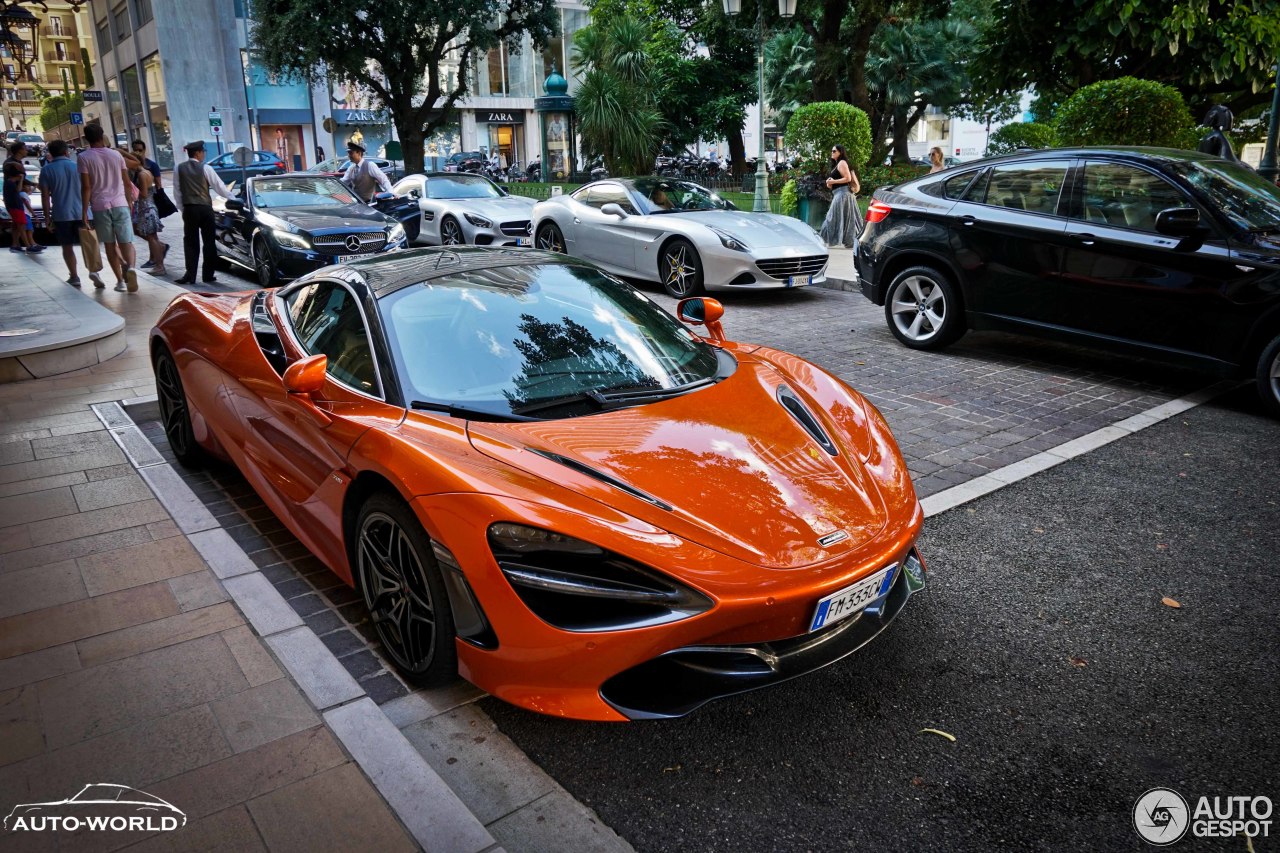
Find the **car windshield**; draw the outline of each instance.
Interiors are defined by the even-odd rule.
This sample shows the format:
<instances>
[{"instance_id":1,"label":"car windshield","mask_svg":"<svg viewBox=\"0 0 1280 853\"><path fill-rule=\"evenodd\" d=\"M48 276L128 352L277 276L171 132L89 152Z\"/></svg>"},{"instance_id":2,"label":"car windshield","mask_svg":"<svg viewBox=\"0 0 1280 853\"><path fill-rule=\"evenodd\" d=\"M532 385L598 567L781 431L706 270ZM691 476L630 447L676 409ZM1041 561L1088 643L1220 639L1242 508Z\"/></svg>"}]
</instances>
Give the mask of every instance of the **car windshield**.
<instances>
[{"instance_id":1,"label":"car windshield","mask_svg":"<svg viewBox=\"0 0 1280 853\"><path fill-rule=\"evenodd\" d=\"M380 301L394 357L410 398L506 417L537 408L539 418L557 414L546 402L627 391L659 393L715 378L721 364L717 352L638 291L593 269L559 264L542 264L465 272L396 291Z\"/></svg>"},{"instance_id":2,"label":"car windshield","mask_svg":"<svg viewBox=\"0 0 1280 853\"><path fill-rule=\"evenodd\" d=\"M1171 167L1197 189L1211 199L1212 203L1238 227L1246 230L1262 232L1280 231L1280 189L1266 181L1249 168L1236 163L1208 160L1174 162Z\"/></svg>"},{"instance_id":3,"label":"car windshield","mask_svg":"<svg viewBox=\"0 0 1280 853\"><path fill-rule=\"evenodd\" d=\"M293 176L284 178L260 179L252 182L253 204L259 208L280 208L347 205L357 201L340 181L327 177L307 178Z\"/></svg>"},{"instance_id":4,"label":"car windshield","mask_svg":"<svg viewBox=\"0 0 1280 853\"><path fill-rule=\"evenodd\" d=\"M472 152L457 152L450 156L449 160L455 163L470 159L486 159L483 153L478 151L474 151Z\"/></svg>"},{"instance_id":5,"label":"car windshield","mask_svg":"<svg viewBox=\"0 0 1280 853\"><path fill-rule=\"evenodd\" d=\"M430 177L427 181L427 198L432 199L489 199L503 197L493 184L484 178L458 175Z\"/></svg>"},{"instance_id":6,"label":"car windshield","mask_svg":"<svg viewBox=\"0 0 1280 853\"><path fill-rule=\"evenodd\" d=\"M42 136L34 134L24 134L19 137L20 142L21 141L28 144L43 144L45 140Z\"/></svg>"},{"instance_id":7,"label":"car windshield","mask_svg":"<svg viewBox=\"0 0 1280 853\"><path fill-rule=\"evenodd\" d=\"M96 801L100 800L115 801L125 789L111 785L88 785L72 798L73 801Z\"/></svg>"},{"instance_id":8,"label":"car windshield","mask_svg":"<svg viewBox=\"0 0 1280 853\"><path fill-rule=\"evenodd\" d=\"M647 214L688 211L731 209L726 201L712 191L692 183L681 181L651 178L643 178L634 181L634 187L641 198Z\"/></svg>"}]
</instances>

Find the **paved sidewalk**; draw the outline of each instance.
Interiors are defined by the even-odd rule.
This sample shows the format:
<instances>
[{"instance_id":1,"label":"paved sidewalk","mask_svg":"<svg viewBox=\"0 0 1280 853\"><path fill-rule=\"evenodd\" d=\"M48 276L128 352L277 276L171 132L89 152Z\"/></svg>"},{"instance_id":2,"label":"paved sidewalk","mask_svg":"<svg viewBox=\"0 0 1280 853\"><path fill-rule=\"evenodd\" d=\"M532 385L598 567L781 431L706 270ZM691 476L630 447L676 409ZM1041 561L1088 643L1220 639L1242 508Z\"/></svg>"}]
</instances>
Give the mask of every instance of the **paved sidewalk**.
<instances>
[{"instance_id":1,"label":"paved sidewalk","mask_svg":"<svg viewBox=\"0 0 1280 853\"><path fill-rule=\"evenodd\" d=\"M66 799L92 782L128 785L159 796L185 812L188 824L175 832L0 832L0 850L111 850L138 843L138 849L317 850L412 850L418 845L320 716L245 621L218 581L137 472L89 404L154 393L145 340L153 320L180 289L141 274L138 294L86 290L93 299L126 319L127 349L111 361L55 378L0 385L0 817L18 804ZM33 259L0 254L0 281L30 275L36 263L53 275L62 273L60 257Z\"/></svg>"}]
</instances>

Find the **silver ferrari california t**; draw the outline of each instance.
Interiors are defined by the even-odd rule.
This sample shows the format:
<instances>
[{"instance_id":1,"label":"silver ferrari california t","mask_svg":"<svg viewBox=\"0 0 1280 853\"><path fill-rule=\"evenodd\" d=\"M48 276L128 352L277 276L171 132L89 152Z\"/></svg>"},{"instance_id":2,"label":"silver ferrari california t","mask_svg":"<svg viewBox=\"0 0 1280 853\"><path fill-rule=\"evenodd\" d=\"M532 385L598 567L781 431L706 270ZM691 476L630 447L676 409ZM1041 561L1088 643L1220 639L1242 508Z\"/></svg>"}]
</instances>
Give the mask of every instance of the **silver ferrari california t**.
<instances>
[{"instance_id":1,"label":"silver ferrari california t","mask_svg":"<svg viewBox=\"0 0 1280 853\"><path fill-rule=\"evenodd\" d=\"M683 299L710 290L785 288L823 283L829 254L813 229L800 220L775 214L742 212L710 190L689 182L659 177L608 179L585 185L571 194L539 202L533 209L534 238L538 247L587 259L616 274L661 283L670 295Z\"/></svg>"},{"instance_id":2,"label":"silver ferrari california t","mask_svg":"<svg viewBox=\"0 0 1280 853\"><path fill-rule=\"evenodd\" d=\"M531 246L531 211L535 203L534 199L509 195L507 190L480 175L455 173L432 173L407 176L393 187L394 195L418 199L421 218L421 229L416 242L436 245Z\"/></svg>"}]
</instances>

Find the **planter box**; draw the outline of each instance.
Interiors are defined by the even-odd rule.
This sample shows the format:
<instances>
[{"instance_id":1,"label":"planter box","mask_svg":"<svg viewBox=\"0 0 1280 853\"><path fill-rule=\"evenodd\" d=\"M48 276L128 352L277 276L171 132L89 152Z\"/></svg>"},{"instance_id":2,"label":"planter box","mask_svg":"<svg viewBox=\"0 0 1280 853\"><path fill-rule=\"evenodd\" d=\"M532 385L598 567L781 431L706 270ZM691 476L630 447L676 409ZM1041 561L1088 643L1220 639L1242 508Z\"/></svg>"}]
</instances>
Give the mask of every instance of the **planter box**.
<instances>
[{"instance_id":1,"label":"planter box","mask_svg":"<svg viewBox=\"0 0 1280 853\"><path fill-rule=\"evenodd\" d=\"M818 198L800 198L800 205L801 218L814 229L820 229L830 207L830 200Z\"/></svg>"}]
</instances>

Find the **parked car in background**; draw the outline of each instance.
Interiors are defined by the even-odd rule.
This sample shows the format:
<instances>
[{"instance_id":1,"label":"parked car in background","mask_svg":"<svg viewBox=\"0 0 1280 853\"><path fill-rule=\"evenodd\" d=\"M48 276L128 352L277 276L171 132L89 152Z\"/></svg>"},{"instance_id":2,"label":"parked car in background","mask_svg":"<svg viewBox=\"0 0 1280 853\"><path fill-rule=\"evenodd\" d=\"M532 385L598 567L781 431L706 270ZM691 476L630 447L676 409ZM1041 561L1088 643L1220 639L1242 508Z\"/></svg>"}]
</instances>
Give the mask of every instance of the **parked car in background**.
<instances>
[{"instance_id":1,"label":"parked car in background","mask_svg":"<svg viewBox=\"0 0 1280 853\"><path fill-rule=\"evenodd\" d=\"M480 151L459 151L448 156L445 161L444 171L452 172L458 170L462 163L473 160L487 161L487 157Z\"/></svg>"},{"instance_id":2,"label":"parked car in background","mask_svg":"<svg viewBox=\"0 0 1280 853\"><path fill-rule=\"evenodd\" d=\"M1149 148L1052 149L985 160L876 191L866 214L866 228L856 248L856 265L863 294L884 308L889 330L907 347L928 350L947 346L970 329L996 329L1046 337L1180 363L1223 375L1255 377L1266 408L1280 417L1280 190L1241 164L1194 152Z\"/></svg>"},{"instance_id":3,"label":"parked car in background","mask_svg":"<svg viewBox=\"0 0 1280 853\"><path fill-rule=\"evenodd\" d=\"M278 158L275 153L263 151L254 151L252 163L242 169L235 161L235 151L229 151L206 160L206 165L210 166L224 182L238 181L245 178L261 175L276 175L285 173L288 169L285 163Z\"/></svg>"},{"instance_id":4,"label":"parked car in background","mask_svg":"<svg viewBox=\"0 0 1280 853\"><path fill-rule=\"evenodd\" d=\"M40 157L43 153L46 145L46 141L42 135L33 133L20 133L15 141L20 141L26 145L29 154L36 157Z\"/></svg>"},{"instance_id":5,"label":"parked car in background","mask_svg":"<svg viewBox=\"0 0 1280 853\"><path fill-rule=\"evenodd\" d=\"M218 256L255 272L261 287L271 287L321 267L347 262L405 248L407 240L403 226L393 217L360 202L343 184L331 177L298 173L287 175L250 177L237 200L215 199Z\"/></svg>"},{"instance_id":6,"label":"parked car in background","mask_svg":"<svg viewBox=\"0 0 1280 853\"><path fill-rule=\"evenodd\" d=\"M617 721L680 717L715 699L778 684L842 660L881 635L928 580L917 545L924 518L906 464L880 411L842 380L800 357L724 338L717 301L694 297L669 313L649 297L584 261L535 250L456 247L414 250L323 270L273 292L178 295L151 331L150 348L166 437L179 462L196 466L207 454L233 462L279 520L364 602L386 654L407 677L424 685L445 684L460 674L497 698L556 718Z\"/></svg>"},{"instance_id":7,"label":"parked car in background","mask_svg":"<svg viewBox=\"0 0 1280 853\"><path fill-rule=\"evenodd\" d=\"M507 191L483 176L463 173L432 173L427 175L411 175L396 184L393 190L398 197L417 199L421 217L418 242L437 245L459 245L532 246L531 217L535 199L509 195Z\"/></svg>"},{"instance_id":8,"label":"parked car in background","mask_svg":"<svg viewBox=\"0 0 1280 853\"><path fill-rule=\"evenodd\" d=\"M323 161L310 168L307 172L327 175L341 178L352 163L346 156ZM370 157L366 155L365 159L373 162L388 178L393 183L404 176L404 170L402 166L396 165L389 160L379 157Z\"/></svg>"},{"instance_id":9,"label":"parked car in background","mask_svg":"<svg viewBox=\"0 0 1280 853\"><path fill-rule=\"evenodd\" d=\"M587 258L614 273L661 283L669 294L680 298L700 294L709 289L746 290L798 287L824 282L829 255L813 228L797 219L776 214L742 212L710 190L690 182L657 177L630 179L611 179L587 184L570 195L555 196L534 206L533 227L537 247Z\"/></svg>"}]
</instances>

